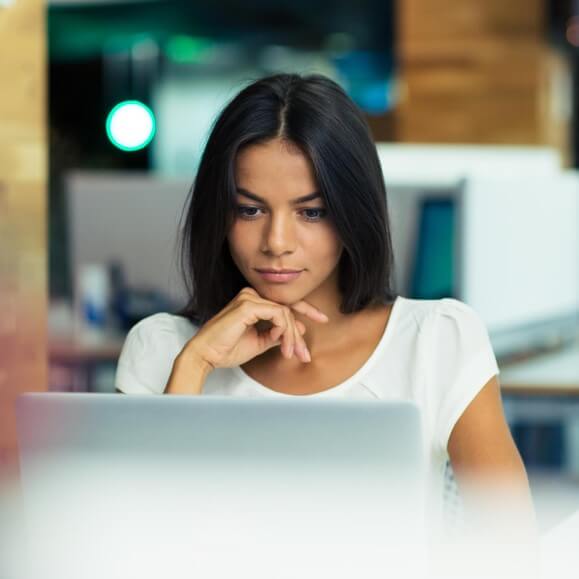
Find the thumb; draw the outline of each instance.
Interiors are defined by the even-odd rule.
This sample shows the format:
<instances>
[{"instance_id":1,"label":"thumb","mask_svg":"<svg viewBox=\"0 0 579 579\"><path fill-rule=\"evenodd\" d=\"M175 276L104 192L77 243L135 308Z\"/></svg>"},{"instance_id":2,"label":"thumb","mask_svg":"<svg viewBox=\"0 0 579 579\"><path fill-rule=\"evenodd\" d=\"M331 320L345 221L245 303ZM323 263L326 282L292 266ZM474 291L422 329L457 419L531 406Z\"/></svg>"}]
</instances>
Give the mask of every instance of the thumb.
<instances>
[{"instance_id":1,"label":"thumb","mask_svg":"<svg viewBox=\"0 0 579 579\"><path fill-rule=\"evenodd\" d=\"M270 349L281 345L281 341L280 339L274 340L269 336L267 336L264 341L264 344L262 349L262 353Z\"/></svg>"}]
</instances>

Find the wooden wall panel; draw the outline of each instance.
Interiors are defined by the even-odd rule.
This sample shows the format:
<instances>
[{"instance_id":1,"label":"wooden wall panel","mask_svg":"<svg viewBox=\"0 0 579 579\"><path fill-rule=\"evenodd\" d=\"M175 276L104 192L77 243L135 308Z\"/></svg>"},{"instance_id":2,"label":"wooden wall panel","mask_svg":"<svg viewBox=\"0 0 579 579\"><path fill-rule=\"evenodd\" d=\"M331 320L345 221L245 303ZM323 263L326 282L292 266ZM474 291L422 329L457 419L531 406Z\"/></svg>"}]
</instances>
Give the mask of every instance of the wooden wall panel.
<instances>
[{"instance_id":1,"label":"wooden wall panel","mask_svg":"<svg viewBox=\"0 0 579 579\"><path fill-rule=\"evenodd\" d=\"M404 0L397 4L397 46L401 92L400 103L395 114L397 140L402 142L545 144L558 147L566 159L569 155L570 139L570 124L558 116L552 101L558 88L553 85L554 66L564 75L566 63L548 47L545 32L545 3L541 0Z\"/></svg>"},{"instance_id":2,"label":"wooden wall panel","mask_svg":"<svg viewBox=\"0 0 579 579\"><path fill-rule=\"evenodd\" d=\"M442 42L446 44L456 44L462 47L494 37L516 39L542 38L545 27L545 2L541 0L401 0L397 5L398 20L397 28L402 50L419 44L430 45Z\"/></svg>"},{"instance_id":3,"label":"wooden wall panel","mask_svg":"<svg viewBox=\"0 0 579 579\"><path fill-rule=\"evenodd\" d=\"M0 470L15 469L17 453L14 408L14 401L19 392L47 390L47 265L46 194L47 171L46 70L45 2L38 0L14 0L0 6L0 326Z\"/></svg>"}]
</instances>

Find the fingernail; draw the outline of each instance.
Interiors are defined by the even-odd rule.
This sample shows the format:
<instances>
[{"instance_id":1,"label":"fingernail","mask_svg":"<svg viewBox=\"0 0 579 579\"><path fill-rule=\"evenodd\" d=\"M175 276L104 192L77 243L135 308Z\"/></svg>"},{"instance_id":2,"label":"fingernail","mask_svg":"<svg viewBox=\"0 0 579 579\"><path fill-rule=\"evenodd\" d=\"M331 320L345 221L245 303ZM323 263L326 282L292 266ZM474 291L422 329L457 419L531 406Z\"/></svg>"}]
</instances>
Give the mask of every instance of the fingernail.
<instances>
[{"instance_id":1,"label":"fingernail","mask_svg":"<svg viewBox=\"0 0 579 579\"><path fill-rule=\"evenodd\" d=\"M328 316L325 314L321 312L320 313L321 317L322 317L327 320L329 320Z\"/></svg>"},{"instance_id":2,"label":"fingernail","mask_svg":"<svg viewBox=\"0 0 579 579\"><path fill-rule=\"evenodd\" d=\"M306 359L309 362L311 362L311 356L307 347L306 347L304 351Z\"/></svg>"}]
</instances>

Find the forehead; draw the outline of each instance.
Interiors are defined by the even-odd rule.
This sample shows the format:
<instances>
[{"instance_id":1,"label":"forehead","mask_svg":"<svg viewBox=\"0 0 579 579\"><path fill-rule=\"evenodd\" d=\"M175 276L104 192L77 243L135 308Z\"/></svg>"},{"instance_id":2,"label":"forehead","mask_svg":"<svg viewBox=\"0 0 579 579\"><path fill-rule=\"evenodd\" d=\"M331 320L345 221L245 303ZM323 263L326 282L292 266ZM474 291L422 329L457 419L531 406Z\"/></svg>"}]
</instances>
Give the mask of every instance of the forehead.
<instances>
[{"instance_id":1,"label":"forehead","mask_svg":"<svg viewBox=\"0 0 579 579\"><path fill-rule=\"evenodd\" d=\"M315 186L315 179L310 160L300 149L293 145L276 140L261 144L247 146L237 154L235 166L237 179L245 181L275 181L280 182L287 179L303 181L310 187Z\"/></svg>"}]
</instances>

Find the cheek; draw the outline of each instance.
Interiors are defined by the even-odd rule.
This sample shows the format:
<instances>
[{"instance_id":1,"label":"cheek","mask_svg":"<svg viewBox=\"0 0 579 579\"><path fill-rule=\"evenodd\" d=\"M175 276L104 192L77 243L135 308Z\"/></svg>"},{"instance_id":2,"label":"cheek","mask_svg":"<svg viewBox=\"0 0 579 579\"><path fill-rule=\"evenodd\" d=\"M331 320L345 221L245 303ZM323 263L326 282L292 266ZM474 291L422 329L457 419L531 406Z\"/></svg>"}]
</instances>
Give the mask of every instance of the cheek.
<instances>
[{"instance_id":1,"label":"cheek","mask_svg":"<svg viewBox=\"0 0 579 579\"><path fill-rule=\"evenodd\" d=\"M307 246L309 255L315 255L317 259L329 262L337 262L339 259L343 249L342 243L333 230L328 228L329 229L322 233L318 232L305 242L303 246Z\"/></svg>"},{"instance_id":2,"label":"cheek","mask_svg":"<svg viewBox=\"0 0 579 579\"><path fill-rule=\"evenodd\" d=\"M319 246L322 251L327 255L337 255L341 252L342 246L341 241L334 228L328 225L317 232L315 243L312 239L312 243Z\"/></svg>"}]
</instances>

